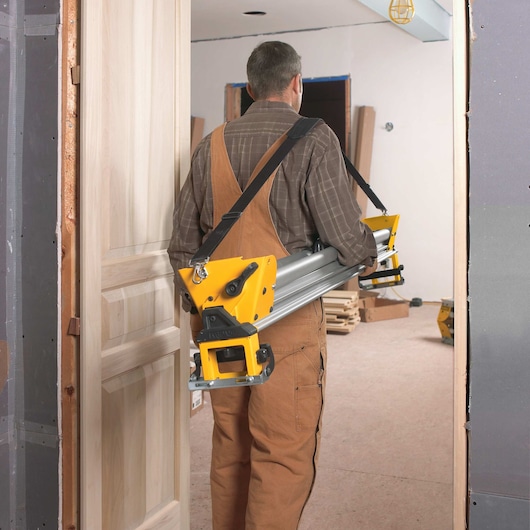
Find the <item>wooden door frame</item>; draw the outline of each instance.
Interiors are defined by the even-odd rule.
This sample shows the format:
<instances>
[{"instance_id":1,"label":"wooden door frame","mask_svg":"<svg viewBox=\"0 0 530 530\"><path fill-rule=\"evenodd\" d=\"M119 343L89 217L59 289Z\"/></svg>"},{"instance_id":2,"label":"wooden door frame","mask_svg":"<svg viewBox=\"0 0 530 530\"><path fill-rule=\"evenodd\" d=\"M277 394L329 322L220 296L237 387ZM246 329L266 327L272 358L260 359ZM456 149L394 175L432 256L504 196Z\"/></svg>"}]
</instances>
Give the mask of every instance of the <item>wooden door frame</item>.
<instances>
[{"instance_id":1,"label":"wooden door frame","mask_svg":"<svg viewBox=\"0 0 530 530\"><path fill-rule=\"evenodd\" d=\"M468 261L467 240L468 210L467 202L468 194L468 162L467 141L468 127L467 118L468 96L468 47L470 40L468 24L468 8L469 0L463 1L453 0L453 139L454 189L453 193L454 203L454 270L454 345L453 380L453 530L464 530L467 526L468 500L467 468L468 456L466 423L467 419L467 369L468 357L467 336L468 332L467 321L467 265Z\"/></svg>"},{"instance_id":2,"label":"wooden door frame","mask_svg":"<svg viewBox=\"0 0 530 530\"><path fill-rule=\"evenodd\" d=\"M80 0L62 0L62 46L61 85L62 90L61 113L61 219L61 321L60 378L59 387L61 420L60 425L60 458L61 484L60 511L63 528L72 530L79 527L79 380L78 376L79 366L79 258L78 249L79 243L78 216L79 168L79 23Z\"/></svg>"},{"instance_id":3,"label":"wooden door frame","mask_svg":"<svg viewBox=\"0 0 530 530\"><path fill-rule=\"evenodd\" d=\"M62 248L61 275L61 371L60 382L61 434L61 518L64 528L78 528L79 510L79 485L78 366L79 344L77 324L79 315L78 222L79 133L78 115L79 97L78 85L79 57L78 49L80 0L63 0L62 50L61 161L61 226ZM455 336L454 357L454 448L453 471L453 530L465 530L467 517L467 435L465 430L467 393L467 180L467 84L469 35L468 30L468 3L454 1L453 5L454 93L454 267ZM234 93L230 85L226 87L227 117L233 115ZM189 69L189 57L186 61Z\"/></svg>"}]
</instances>

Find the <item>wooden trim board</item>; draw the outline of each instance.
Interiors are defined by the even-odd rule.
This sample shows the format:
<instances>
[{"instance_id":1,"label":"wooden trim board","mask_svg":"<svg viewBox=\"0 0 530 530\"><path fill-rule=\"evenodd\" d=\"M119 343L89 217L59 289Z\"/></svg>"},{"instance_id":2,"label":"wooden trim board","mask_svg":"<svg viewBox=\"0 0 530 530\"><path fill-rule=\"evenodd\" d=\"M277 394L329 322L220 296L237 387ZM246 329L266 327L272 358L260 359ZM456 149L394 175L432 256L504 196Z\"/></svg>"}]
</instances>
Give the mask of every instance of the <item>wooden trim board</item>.
<instances>
[{"instance_id":1,"label":"wooden trim board","mask_svg":"<svg viewBox=\"0 0 530 530\"><path fill-rule=\"evenodd\" d=\"M468 220L467 199L468 195L467 184L468 179L467 162L467 112L468 90L468 60L467 49L471 37L468 27L467 2L453 2L453 55L454 147L454 361L454 374L453 383L454 401L453 420L454 426L453 449L453 530L464 530L467 526L467 501L468 497L467 470L468 461L466 424L467 418L467 296L467 224Z\"/></svg>"},{"instance_id":2,"label":"wooden trim board","mask_svg":"<svg viewBox=\"0 0 530 530\"><path fill-rule=\"evenodd\" d=\"M65 0L62 7L64 23L62 27L62 54L61 77L62 90L61 113L61 243L62 247L61 274L61 303L60 396L61 418L60 428L61 442L61 500L60 511L63 528L79 528L79 383L78 379L79 337L75 334L75 327L70 327L71 319L79 316L79 267L78 244L79 240L78 225L79 139L79 88L77 76L71 75L78 71L79 59L79 22L80 0Z\"/></svg>"},{"instance_id":3,"label":"wooden trim board","mask_svg":"<svg viewBox=\"0 0 530 530\"><path fill-rule=\"evenodd\" d=\"M373 141L375 125L375 108L368 106L362 106L359 110L356 145L354 163L355 167L367 183L369 182L371 166L373 146ZM355 197L361 209L362 217L366 217L368 198L362 189L354 182Z\"/></svg>"}]
</instances>

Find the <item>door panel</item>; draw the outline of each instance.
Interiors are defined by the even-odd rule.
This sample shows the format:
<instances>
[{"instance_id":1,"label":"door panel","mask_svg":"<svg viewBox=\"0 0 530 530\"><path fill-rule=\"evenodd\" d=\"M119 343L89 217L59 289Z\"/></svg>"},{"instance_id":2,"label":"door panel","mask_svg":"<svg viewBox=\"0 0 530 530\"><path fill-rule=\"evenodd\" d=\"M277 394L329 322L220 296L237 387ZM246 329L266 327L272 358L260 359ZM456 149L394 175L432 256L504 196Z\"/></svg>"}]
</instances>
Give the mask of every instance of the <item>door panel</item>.
<instances>
[{"instance_id":1,"label":"door panel","mask_svg":"<svg viewBox=\"0 0 530 530\"><path fill-rule=\"evenodd\" d=\"M184 348L180 348L180 329L176 326L173 278L166 251L171 231L171 215L181 172L189 161L189 94L183 83L189 83L188 61L189 49L189 1L174 0L93 0L83 3L82 26L81 95L81 405L81 527L95 529L184 528L188 526L189 472L189 394L185 385L189 374L189 339L183 336Z\"/></svg>"},{"instance_id":2,"label":"door panel","mask_svg":"<svg viewBox=\"0 0 530 530\"><path fill-rule=\"evenodd\" d=\"M136 528L147 518L170 504L174 499L174 483L172 474L166 471L174 469L174 430L167 427L173 424L173 406L167 396L173 396L174 374L174 355L168 355L156 361L103 382L103 438L102 442L103 474L102 497L113 501L104 503L103 528Z\"/></svg>"}]
</instances>

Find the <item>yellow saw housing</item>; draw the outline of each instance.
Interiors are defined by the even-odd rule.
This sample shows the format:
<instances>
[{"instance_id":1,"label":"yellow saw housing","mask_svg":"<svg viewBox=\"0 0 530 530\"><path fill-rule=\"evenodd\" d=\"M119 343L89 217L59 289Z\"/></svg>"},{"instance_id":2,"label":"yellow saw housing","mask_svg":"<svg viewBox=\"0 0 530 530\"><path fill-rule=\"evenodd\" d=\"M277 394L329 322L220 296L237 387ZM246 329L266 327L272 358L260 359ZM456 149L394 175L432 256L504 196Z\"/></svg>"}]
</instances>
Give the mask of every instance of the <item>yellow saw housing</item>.
<instances>
[{"instance_id":1,"label":"yellow saw housing","mask_svg":"<svg viewBox=\"0 0 530 530\"><path fill-rule=\"evenodd\" d=\"M260 345L256 328L251 324L268 315L272 310L274 302L274 288L277 266L276 259L273 255L249 259L244 259L240 257L216 260L193 267L180 269L179 273L203 322L204 328L196 338L199 349L200 357L196 360L196 364L202 365L202 379L198 369L190 380L190 388L205 387L216 387L259 384L265 381L272 371L274 364L272 353L268 345ZM246 365L243 370L222 372L219 368L221 361L244 360Z\"/></svg>"}]
</instances>

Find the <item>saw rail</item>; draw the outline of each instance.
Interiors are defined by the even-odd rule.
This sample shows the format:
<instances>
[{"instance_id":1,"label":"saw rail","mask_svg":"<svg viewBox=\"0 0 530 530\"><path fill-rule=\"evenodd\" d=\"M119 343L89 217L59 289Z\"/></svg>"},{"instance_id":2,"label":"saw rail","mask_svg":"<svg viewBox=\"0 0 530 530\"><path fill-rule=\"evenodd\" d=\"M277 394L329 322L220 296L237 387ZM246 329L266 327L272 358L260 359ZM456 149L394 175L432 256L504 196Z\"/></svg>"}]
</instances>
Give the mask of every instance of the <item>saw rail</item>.
<instances>
[{"instance_id":1,"label":"saw rail","mask_svg":"<svg viewBox=\"0 0 530 530\"><path fill-rule=\"evenodd\" d=\"M327 292L338 287L354 277L361 274L365 269L364 265L349 267L339 264L337 250L332 247L328 247L323 250L313 253L305 251L278 260L273 312L253 324L258 330L262 330L280 320L297 309L317 299ZM390 229L382 229L374 232L378 253L377 260L380 264L396 253L395 249L389 250L387 244L391 235Z\"/></svg>"},{"instance_id":2,"label":"saw rail","mask_svg":"<svg viewBox=\"0 0 530 530\"><path fill-rule=\"evenodd\" d=\"M200 351L195 355L196 369L189 379L189 390L255 385L265 383L274 369L274 356L269 344L259 344L258 332L277 322L288 315L356 276L360 276L360 288L374 288L403 283L394 243L399 216L385 216L363 220L373 231L377 246L377 263L383 268L368 276L361 276L366 267L362 264L350 267L340 264L337 250L331 246L315 252L306 250L278 260L271 256L250 259L234 258L213 261L201 264L201 276L197 276L197 267L181 269L179 273L203 322L203 329L196 338ZM230 366L231 370L221 371L220 365ZM392 268L388 271L387 263L392 263Z\"/></svg>"}]
</instances>

